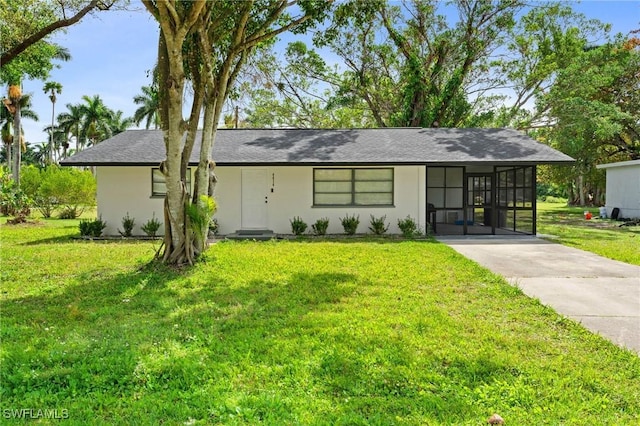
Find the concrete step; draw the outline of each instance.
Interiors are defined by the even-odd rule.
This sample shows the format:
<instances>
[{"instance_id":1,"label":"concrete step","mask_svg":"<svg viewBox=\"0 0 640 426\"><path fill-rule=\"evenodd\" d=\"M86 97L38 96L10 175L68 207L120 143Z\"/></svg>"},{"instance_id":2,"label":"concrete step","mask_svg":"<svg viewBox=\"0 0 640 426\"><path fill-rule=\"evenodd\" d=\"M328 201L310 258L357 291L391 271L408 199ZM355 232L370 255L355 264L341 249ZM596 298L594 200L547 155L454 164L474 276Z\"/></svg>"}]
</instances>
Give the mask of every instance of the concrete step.
<instances>
[{"instance_id":1,"label":"concrete step","mask_svg":"<svg viewBox=\"0 0 640 426\"><path fill-rule=\"evenodd\" d=\"M232 240L254 240L263 241L272 239L276 238L276 234L270 230L237 230L235 233L229 234L224 237Z\"/></svg>"}]
</instances>

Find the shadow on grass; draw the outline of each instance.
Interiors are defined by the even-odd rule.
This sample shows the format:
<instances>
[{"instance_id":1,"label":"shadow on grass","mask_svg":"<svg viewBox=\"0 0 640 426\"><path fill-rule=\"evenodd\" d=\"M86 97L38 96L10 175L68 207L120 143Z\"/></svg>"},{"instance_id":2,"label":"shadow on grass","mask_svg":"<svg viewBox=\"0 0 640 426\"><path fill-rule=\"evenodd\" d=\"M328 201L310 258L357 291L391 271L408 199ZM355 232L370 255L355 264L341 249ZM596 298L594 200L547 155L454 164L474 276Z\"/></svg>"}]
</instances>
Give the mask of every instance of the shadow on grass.
<instances>
[{"instance_id":1,"label":"shadow on grass","mask_svg":"<svg viewBox=\"0 0 640 426\"><path fill-rule=\"evenodd\" d=\"M162 241L160 238L151 239L149 238L126 238L122 237L104 238L97 238L83 237L76 235L64 235L60 236L32 240L20 243L18 245L31 246L35 245L58 244L67 244L72 243L81 244L85 243L86 244L92 243L99 244L127 244L154 243L160 245Z\"/></svg>"},{"instance_id":2,"label":"shadow on grass","mask_svg":"<svg viewBox=\"0 0 640 426\"><path fill-rule=\"evenodd\" d=\"M146 395L153 400L158 390L175 399L174 391L198 393L196 388L210 382L220 366L245 362L247 353L274 355L268 337L281 335L283 327L289 328L310 311L323 310L325 305L336 303L351 294L357 285L355 275L340 273L294 274L284 282L253 281L242 285L212 276L194 276L194 269L176 270L151 262L132 272L110 276L104 272L86 273L78 276L59 293L4 300L2 306L3 367L0 375L4 390L0 392L5 407L64 403L86 405L86 411L98 411L105 400L125 398L134 405ZM268 362L257 355L256 364ZM171 349L177 347L184 349L175 354ZM203 353L207 362L202 364Z\"/></svg>"},{"instance_id":3,"label":"shadow on grass","mask_svg":"<svg viewBox=\"0 0 640 426\"><path fill-rule=\"evenodd\" d=\"M141 265L136 271L112 275L98 271L78 275L58 293L3 300L2 305L3 366L0 376L5 391L0 392L5 407L40 406L66 406L74 416L108 419L134 419L142 412L149 423L187 418L210 419L223 414L228 400L250 407L257 422L267 416L286 422L296 420L293 412L306 410L283 402L275 408L269 404L274 394L283 400L299 399L307 404L308 394L313 389L315 401L329 401L336 411L307 411L316 421L344 418L366 420L372 414L386 421L415 410L413 399L421 401L425 410L465 413L465 403L455 395L428 388L428 383L415 383L408 368L414 360L404 341L379 335L336 333L336 328L345 326L334 321L338 306L372 284L351 273L295 273L280 279L241 281L203 273L196 268L177 270L153 262ZM366 354L381 349L386 354L379 363L365 363Z\"/></svg>"}]
</instances>

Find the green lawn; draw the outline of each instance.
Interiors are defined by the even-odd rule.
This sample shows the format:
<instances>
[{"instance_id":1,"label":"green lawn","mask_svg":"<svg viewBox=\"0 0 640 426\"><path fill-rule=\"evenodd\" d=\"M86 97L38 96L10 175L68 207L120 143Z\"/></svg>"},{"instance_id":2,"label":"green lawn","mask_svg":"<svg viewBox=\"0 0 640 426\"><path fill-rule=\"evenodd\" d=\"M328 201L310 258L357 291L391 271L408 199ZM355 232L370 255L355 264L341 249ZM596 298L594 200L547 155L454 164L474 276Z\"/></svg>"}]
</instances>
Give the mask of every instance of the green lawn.
<instances>
[{"instance_id":1,"label":"green lawn","mask_svg":"<svg viewBox=\"0 0 640 426\"><path fill-rule=\"evenodd\" d=\"M599 255L631 264L640 265L640 226L626 226L620 227L621 222L604 219L598 219L598 208L569 207L565 204L538 202L538 233L548 235L555 241L559 243L595 253ZM590 220L585 220L584 211L590 211L594 217Z\"/></svg>"},{"instance_id":2,"label":"green lawn","mask_svg":"<svg viewBox=\"0 0 640 426\"><path fill-rule=\"evenodd\" d=\"M2 265L0 403L4 424L14 409L55 410L71 424L147 424L392 425L483 425L491 414L499 413L509 425L628 425L640 422L640 359L524 296L520 291L445 246L432 241L276 242L216 243L206 254L205 259L189 270L174 270L150 263L155 247L149 242L90 242L70 239L77 233L77 221L47 220L36 224L0 227Z\"/></svg>"}]
</instances>

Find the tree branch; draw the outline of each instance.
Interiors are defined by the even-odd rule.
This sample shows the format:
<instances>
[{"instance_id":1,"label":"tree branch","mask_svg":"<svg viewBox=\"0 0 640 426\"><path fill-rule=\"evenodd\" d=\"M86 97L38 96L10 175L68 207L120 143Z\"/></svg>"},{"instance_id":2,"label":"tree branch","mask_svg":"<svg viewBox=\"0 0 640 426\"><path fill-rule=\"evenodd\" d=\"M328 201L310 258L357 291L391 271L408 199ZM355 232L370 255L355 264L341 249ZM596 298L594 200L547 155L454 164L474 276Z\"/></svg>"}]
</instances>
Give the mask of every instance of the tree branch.
<instances>
[{"instance_id":1,"label":"tree branch","mask_svg":"<svg viewBox=\"0 0 640 426\"><path fill-rule=\"evenodd\" d=\"M41 40L56 30L65 27L75 24L79 21L88 13L93 9L99 6L99 0L92 0L92 1L70 18L59 20L43 28L39 31L27 38L17 45L10 49L0 55L0 67L3 67L8 64L28 48L37 42ZM104 6L105 10L110 6Z\"/></svg>"}]
</instances>

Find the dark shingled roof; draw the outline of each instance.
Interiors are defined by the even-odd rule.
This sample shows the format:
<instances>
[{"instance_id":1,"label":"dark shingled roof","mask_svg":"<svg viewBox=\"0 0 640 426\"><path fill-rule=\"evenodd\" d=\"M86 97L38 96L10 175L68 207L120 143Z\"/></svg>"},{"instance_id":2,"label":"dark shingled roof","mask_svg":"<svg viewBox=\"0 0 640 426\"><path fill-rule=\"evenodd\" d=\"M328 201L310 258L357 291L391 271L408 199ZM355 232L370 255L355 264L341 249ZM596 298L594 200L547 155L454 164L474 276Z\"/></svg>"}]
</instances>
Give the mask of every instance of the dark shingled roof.
<instances>
[{"instance_id":1,"label":"dark shingled roof","mask_svg":"<svg viewBox=\"0 0 640 426\"><path fill-rule=\"evenodd\" d=\"M572 158L515 130L507 129L414 128L382 128L378 129L220 129L217 133L212 157L218 165L289 165L418 164L436 163L443 164L548 164L574 162ZM62 161L63 165L71 166L76 165L116 165L158 165L165 157L162 130L128 130ZM198 154L196 146L190 160L193 164L197 163Z\"/></svg>"}]
</instances>

